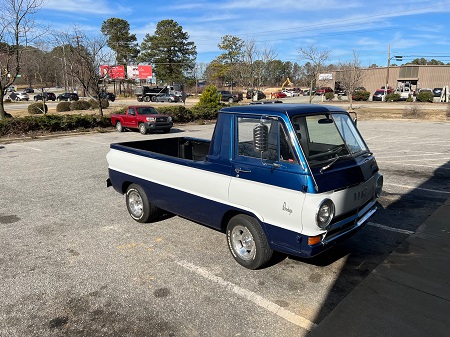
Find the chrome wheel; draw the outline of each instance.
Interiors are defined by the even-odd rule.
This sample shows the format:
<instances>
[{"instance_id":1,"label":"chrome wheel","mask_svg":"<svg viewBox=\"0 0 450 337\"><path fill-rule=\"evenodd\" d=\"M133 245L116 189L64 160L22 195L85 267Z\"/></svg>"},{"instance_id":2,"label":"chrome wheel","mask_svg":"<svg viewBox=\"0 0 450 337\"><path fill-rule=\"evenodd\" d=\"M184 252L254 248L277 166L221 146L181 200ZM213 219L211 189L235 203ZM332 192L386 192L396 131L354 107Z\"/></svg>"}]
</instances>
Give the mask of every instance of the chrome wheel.
<instances>
[{"instance_id":1,"label":"chrome wheel","mask_svg":"<svg viewBox=\"0 0 450 337\"><path fill-rule=\"evenodd\" d=\"M144 211L143 208L143 201L139 193L135 190L130 190L128 194L128 200L127 198L129 210L133 218L138 219L142 217Z\"/></svg>"},{"instance_id":2,"label":"chrome wheel","mask_svg":"<svg viewBox=\"0 0 450 337\"><path fill-rule=\"evenodd\" d=\"M256 252L256 247L254 239L252 234L247 227L239 225L234 227L231 233L231 244L234 251L241 259L246 260L251 260L255 258Z\"/></svg>"}]
</instances>

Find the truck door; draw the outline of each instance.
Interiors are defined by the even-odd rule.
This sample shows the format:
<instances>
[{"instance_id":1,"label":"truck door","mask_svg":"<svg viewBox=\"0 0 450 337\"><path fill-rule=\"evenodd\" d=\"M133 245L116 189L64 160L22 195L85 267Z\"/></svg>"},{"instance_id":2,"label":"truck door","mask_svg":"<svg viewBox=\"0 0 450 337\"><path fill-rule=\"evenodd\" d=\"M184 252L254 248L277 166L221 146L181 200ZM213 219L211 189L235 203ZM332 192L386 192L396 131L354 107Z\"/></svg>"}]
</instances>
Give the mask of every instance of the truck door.
<instances>
[{"instance_id":1,"label":"truck door","mask_svg":"<svg viewBox=\"0 0 450 337\"><path fill-rule=\"evenodd\" d=\"M133 107L129 107L127 110L127 114L125 119L124 120L124 127L136 128L138 127L137 120L137 112L135 108Z\"/></svg>"},{"instance_id":2,"label":"truck door","mask_svg":"<svg viewBox=\"0 0 450 337\"><path fill-rule=\"evenodd\" d=\"M305 173L299 163L299 158L294 149L292 142L286 127L282 121L277 119L269 119L264 122L269 128L268 150L262 153L256 151L253 145L253 128L260 123L260 118L237 117L235 121L235 131L234 152L232 158L233 175L231 179L229 191L229 198L232 203L236 204L254 214L265 223L274 225L297 232L301 232L301 212L307 183ZM272 236L272 240L276 241L276 236Z\"/></svg>"}]
</instances>

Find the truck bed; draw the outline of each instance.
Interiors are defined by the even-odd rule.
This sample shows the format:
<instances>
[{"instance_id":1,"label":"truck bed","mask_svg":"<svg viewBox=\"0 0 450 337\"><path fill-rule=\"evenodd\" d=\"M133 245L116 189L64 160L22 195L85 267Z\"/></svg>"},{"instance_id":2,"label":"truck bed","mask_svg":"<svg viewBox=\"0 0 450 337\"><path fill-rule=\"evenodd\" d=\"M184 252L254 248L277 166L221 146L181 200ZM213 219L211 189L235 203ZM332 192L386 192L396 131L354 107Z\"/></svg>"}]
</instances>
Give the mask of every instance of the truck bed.
<instances>
[{"instance_id":1,"label":"truck bed","mask_svg":"<svg viewBox=\"0 0 450 337\"><path fill-rule=\"evenodd\" d=\"M138 150L139 154L145 155L145 152L162 154L167 156L197 161L201 161L205 160L207 153L208 155L211 140L200 139L185 137L177 137L175 138L167 138L150 140L115 143L110 145L111 149L117 149L122 151L134 153Z\"/></svg>"}]
</instances>

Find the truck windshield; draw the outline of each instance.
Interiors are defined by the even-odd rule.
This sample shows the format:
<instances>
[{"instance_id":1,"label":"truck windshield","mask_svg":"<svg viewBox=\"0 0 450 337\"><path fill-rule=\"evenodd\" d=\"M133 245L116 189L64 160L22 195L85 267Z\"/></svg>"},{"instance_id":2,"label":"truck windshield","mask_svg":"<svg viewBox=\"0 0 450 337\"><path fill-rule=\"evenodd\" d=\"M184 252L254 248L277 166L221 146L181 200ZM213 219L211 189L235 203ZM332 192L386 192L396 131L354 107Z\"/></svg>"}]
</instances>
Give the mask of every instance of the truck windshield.
<instances>
[{"instance_id":1,"label":"truck windshield","mask_svg":"<svg viewBox=\"0 0 450 337\"><path fill-rule=\"evenodd\" d=\"M155 108L151 107L138 107L137 110L138 110L138 114L141 115L158 114L158 112Z\"/></svg>"},{"instance_id":2,"label":"truck windshield","mask_svg":"<svg viewBox=\"0 0 450 337\"><path fill-rule=\"evenodd\" d=\"M328 113L324 114L307 116L296 116L291 119L299 142L306 157L311 167L327 165L325 164L336 161L342 158L354 157L361 154L369 152L367 147L358 132L350 116L340 113Z\"/></svg>"}]
</instances>

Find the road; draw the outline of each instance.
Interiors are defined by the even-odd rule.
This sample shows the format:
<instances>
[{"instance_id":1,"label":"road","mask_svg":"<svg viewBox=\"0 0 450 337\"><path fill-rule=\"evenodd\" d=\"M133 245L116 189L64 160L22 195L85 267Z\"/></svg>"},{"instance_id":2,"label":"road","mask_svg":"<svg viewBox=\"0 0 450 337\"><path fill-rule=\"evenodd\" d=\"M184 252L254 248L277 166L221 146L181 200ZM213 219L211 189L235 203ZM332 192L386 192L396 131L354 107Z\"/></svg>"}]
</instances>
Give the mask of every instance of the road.
<instances>
[{"instance_id":1,"label":"road","mask_svg":"<svg viewBox=\"0 0 450 337\"><path fill-rule=\"evenodd\" d=\"M138 224L128 215L123 197L110 188L106 188L107 168L105 157L111 142L178 136L210 138L214 125L177 125L170 134L151 134L143 136L136 132L94 133L41 140L0 144L0 247L0 297L0 336L205 336L304 336L317 324L436 209L448 198L450 189L450 122L394 121L361 121L358 125L385 176L385 187L380 203L381 208L364 228L345 242L316 259L306 260L288 257L262 270L254 271L244 269L235 262L228 251L224 234L179 217L167 216L156 223Z\"/></svg>"}]
</instances>

